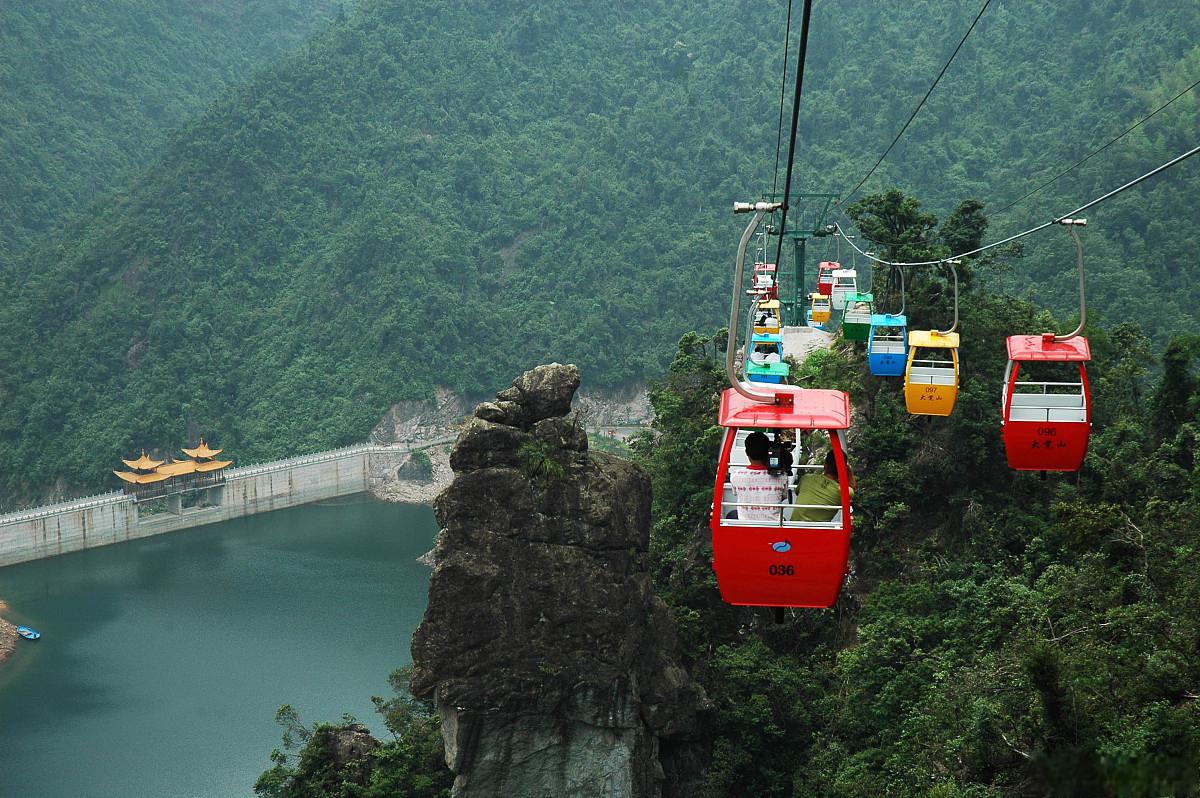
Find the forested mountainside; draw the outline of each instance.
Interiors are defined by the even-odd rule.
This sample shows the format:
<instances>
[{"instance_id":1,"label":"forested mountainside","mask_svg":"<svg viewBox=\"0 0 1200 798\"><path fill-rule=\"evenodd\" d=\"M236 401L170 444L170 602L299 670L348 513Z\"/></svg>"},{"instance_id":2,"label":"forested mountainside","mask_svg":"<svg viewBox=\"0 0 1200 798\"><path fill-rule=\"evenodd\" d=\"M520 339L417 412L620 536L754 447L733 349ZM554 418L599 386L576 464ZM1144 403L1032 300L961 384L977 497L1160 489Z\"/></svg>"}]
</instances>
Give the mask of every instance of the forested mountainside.
<instances>
[{"instance_id":1,"label":"forested mountainside","mask_svg":"<svg viewBox=\"0 0 1200 798\"><path fill-rule=\"evenodd\" d=\"M1053 319L1028 302L990 291L972 276L997 264L981 258L964 266L962 382L955 412L947 418L909 416L898 379L870 377L861 343L842 343L797 365L802 384L849 390L855 409L848 457L857 474L849 580L831 610L792 610L777 624L769 610L724 606L715 587L708 522L719 443L718 398L728 384L724 371L725 332L684 335L671 366L650 392L657 415L654 432L634 439L634 457L653 478L652 558L657 593L670 605L688 651L690 670L715 705L702 798L875 798L883 795L934 798L1146 798L1195 795L1200 787L1200 577L1200 422L1199 335L1183 335L1155 348L1134 322L1087 330L1095 427L1084 468L1077 474L1014 473L1006 464L997 409L1007 334L1052 329ZM256 788L266 798L384 796L398 784L429 798L449 795L436 714L403 694L379 705L394 736L365 760L347 763L338 752L334 725L286 737L300 753L278 753ZM918 256L936 257L951 239L978 239L985 226L977 214L967 226L936 219L929 237L914 203L873 198L863 205L891 210ZM909 315L918 326L943 317L949 285L935 278L909 294ZM875 213L861 208L850 212L866 225Z\"/></svg>"},{"instance_id":2,"label":"forested mountainside","mask_svg":"<svg viewBox=\"0 0 1200 798\"><path fill-rule=\"evenodd\" d=\"M557 6L477 0L369 0L296 53L256 73L175 134L163 156L62 234L3 271L0 335L0 491L10 499L34 497L59 477L67 490L106 484L99 453L175 446L190 423L245 461L359 440L391 402L430 394L433 384L477 392L538 361L563 360L581 363L593 385L611 385L657 373L681 331L717 325L726 309L729 260L736 234L728 203L770 190L777 130L784 5L693 4L584 2ZM864 191L895 183L918 192L942 214L968 196L990 205L1006 202L1155 108L1200 72L1200 8L1187 0L1141 5L1075 0L1054 4L995 3L904 140ZM847 192L882 150L978 9L969 2L859 2L816 6L797 163L800 190ZM1135 302L1155 340L1193 324L1195 240L1186 192L1195 184L1189 164L1098 210L1088 231L1094 309L1111 323L1127 318ZM1196 99L1186 96L1098 158L1004 215L998 235L1065 209L1176 154L1196 128ZM1070 248L1064 237L1046 235L1006 272L979 276L1064 309L1071 304Z\"/></svg>"},{"instance_id":3,"label":"forested mountainside","mask_svg":"<svg viewBox=\"0 0 1200 798\"><path fill-rule=\"evenodd\" d=\"M256 0L233 2L123 0L103 3L17 2L0 4L0 196L0 262L12 258L72 212L81 209L101 192L116 187L152 160L168 132L204 109L223 87L244 81L255 65L273 59L297 45L337 10L336 0Z\"/></svg>"}]
</instances>

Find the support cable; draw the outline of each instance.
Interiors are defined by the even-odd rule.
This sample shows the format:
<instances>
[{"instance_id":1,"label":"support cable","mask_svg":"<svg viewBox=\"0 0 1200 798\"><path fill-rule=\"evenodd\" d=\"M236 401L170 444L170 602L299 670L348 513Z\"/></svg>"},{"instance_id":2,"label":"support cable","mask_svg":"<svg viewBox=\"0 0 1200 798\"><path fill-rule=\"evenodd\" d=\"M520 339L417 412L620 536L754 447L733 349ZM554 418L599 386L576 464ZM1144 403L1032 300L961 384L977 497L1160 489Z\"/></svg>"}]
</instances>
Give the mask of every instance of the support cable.
<instances>
[{"instance_id":1,"label":"support cable","mask_svg":"<svg viewBox=\"0 0 1200 798\"><path fill-rule=\"evenodd\" d=\"M789 0L785 36L785 44L783 64L781 76L781 84L779 108L779 117L777 131L777 138L771 199L774 200L777 187L778 171L782 134L787 78L787 73L790 39L790 28L792 13L792 0Z\"/></svg>"},{"instance_id":2,"label":"support cable","mask_svg":"<svg viewBox=\"0 0 1200 798\"><path fill-rule=\"evenodd\" d=\"M934 90L984 13L990 4L991 0L985 0L977 15L931 85L906 122L880 157L867 173L852 190L837 201L839 205L850 200L870 177L887 156L906 131Z\"/></svg>"},{"instance_id":3,"label":"support cable","mask_svg":"<svg viewBox=\"0 0 1200 798\"><path fill-rule=\"evenodd\" d=\"M1004 212L1032 196L1053 183L1060 178L1100 153L1140 126L1181 97L1200 85L1199 79L1151 113L1099 148L1074 163L1037 187L1001 208L993 213L999 214Z\"/></svg>"},{"instance_id":4,"label":"support cable","mask_svg":"<svg viewBox=\"0 0 1200 798\"><path fill-rule=\"evenodd\" d=\"M1131 181L1069 212L1037 226L999 241L984 245L975 249L940 259L916 262L895 262L876 257L860 249L842 229L840 225L835 223L836 233L846 240L848 244L861 255L877 263L892 266L927 266L936 265L952 258L957 259L971 256L1019 239L1057 224L1064 223L1084 211L1125 191L1200 152L1199 145Z\"/></svg>"},{"instance_id":5,"label":"support cable","mask_svg":"<svg viewBox=\"0 0 1200 798\"><path fill-rule=\"evenodd\" d=\"M811 11L813 0L805 0L802 16L800 42L797 58L796 81L793 103L791 126L784 195L776 256L774 261L777 265L780 261L783 240L786 229L786 223L793 171L796 140L809 33Z\"/></svg>"}]
</instances>

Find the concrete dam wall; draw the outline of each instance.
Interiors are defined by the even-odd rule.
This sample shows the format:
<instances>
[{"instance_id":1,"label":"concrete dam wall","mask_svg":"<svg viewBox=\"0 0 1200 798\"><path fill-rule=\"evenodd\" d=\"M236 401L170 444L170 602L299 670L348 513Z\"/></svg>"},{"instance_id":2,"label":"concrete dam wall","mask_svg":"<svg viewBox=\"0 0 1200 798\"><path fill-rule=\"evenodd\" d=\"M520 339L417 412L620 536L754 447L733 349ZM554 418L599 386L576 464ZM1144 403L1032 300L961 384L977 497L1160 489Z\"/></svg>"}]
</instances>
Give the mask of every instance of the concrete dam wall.
<instances>
[{"instance_id":1,"label":"concrete dam wall","mask_svg":"<svg viewBox=\"0 0 1200 798\"><path fill-rule=\"evenodd\" d=\"M227 470L224 483L189 493L177 493L149 502L136 502L133 496L115 492L0 516L0 566L4 566L158 534L367 491L393 469L412 456L409 448L367 444L259 465ZM184 506L185 501L196 500L193 506Z\"/></svg>"}]
</instances>

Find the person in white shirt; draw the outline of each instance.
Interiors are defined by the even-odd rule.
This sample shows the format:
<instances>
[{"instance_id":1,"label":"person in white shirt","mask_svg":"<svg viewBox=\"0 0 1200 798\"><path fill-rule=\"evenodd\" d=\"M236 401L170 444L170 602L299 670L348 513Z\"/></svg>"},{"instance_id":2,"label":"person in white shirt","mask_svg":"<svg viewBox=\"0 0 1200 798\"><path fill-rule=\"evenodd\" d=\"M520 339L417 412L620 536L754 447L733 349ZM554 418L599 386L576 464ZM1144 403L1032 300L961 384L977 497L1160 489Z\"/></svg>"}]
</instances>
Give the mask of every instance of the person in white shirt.
<instances>
[{"instance_id":1,"label":"person in white shirt","mask_svg":"<svg viewBox=\"0 0 1200 798\"><path fill-rule=\"evenodd\" d=\"M781 518L781 509L778 505L785 501L787 494L787 477L782 474L770 474L767 464L771 440L764 433L755 431L749 434L744 442L749 465L730 470L730 481L734 491L735 501L741 505L736 508L738 520L759 521L777 523Z\"/></svg>"},{"instance_id":2,"label":"person in white shirt","mask_svg":"<svg viewBox=\"0 0 1200 798\"><path fill-rule=\"evenodd\" d=\"M779 355L774 346L767 344L759 344L751 354L751 362L758 365L763 365L781 362Z\"/></svg>"}]
</instances>

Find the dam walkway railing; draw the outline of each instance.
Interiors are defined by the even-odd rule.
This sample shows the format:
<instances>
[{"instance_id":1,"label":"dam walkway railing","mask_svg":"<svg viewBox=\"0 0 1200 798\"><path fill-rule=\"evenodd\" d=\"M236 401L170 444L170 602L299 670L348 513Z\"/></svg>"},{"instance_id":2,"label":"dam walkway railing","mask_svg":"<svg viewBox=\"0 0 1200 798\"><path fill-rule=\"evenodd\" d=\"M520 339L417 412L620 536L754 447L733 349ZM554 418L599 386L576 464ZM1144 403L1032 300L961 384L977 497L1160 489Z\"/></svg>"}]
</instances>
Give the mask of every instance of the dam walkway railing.
<instances>
[{"instance_id":1,"label":"dam walkway railing","mask_svg":"<svg viewBox=\"0 0 1200 798\"><path fill-rule=\"evenodd\" d=\"M405 453L452 441L453 436L416 444L359 444L273 461L231 468L224 472L226 483L274 472L341 459L367 453ZM122 491L112 491L0 515L0 526L22 523L52 516L132 501L135 497Z\"/></svg>"}]
</instances>

